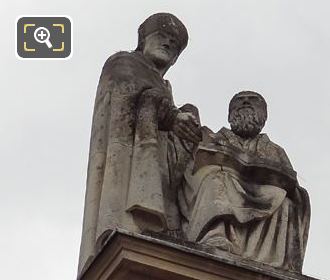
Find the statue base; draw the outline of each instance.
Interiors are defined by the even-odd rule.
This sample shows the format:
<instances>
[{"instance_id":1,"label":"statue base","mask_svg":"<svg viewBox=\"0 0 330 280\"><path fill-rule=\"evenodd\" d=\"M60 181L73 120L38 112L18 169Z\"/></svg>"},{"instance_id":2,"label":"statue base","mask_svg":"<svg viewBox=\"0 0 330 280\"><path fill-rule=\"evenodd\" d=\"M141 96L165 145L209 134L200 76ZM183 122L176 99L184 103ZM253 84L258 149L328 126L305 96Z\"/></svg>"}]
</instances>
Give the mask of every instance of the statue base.
<instances>
[{"instance_id":1,"label":"statue base","mask_svg":"<svg viewBox=\"0 0 330 280\"><path fill-rule=\"evenodd\" d=\"M79 280L167 280L194 280L198 279L203 280L269 280L310 280L315 278L274 268L267 265L249 260L243 259L237 256L224 252L221 256L208 253L207 249L195 244L184 242L180 243L167 240L160 239L154 236L149 236L132 233L122 230L116 230L111 235L103 248L79 278Z\"/></svg>"}]
</instances>

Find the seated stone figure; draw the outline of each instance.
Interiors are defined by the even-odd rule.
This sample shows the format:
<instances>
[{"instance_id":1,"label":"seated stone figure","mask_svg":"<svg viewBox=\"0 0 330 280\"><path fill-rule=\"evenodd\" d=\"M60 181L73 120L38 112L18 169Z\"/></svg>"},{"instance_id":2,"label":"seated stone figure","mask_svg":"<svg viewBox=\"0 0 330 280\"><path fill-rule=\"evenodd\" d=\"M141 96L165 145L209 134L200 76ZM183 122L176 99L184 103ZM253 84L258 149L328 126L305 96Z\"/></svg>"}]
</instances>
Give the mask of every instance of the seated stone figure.
<instances>
[{"instance_id":1,"label":"seated stone figure","mask_svg":"<svg viewBox=\"0 0 330 280\"><path fill-rule=\"evenodd\" d=\"M284 150L270 140L266 134L260 134L267 118L267 105L263 97L255 92L246 91L236 94L232 99L229 106L229 122L232 129L222 128L219 132L215 133L203 126L203 139L195 152L194 158L185 174L185 182L179 192L179 204L184 217L183 230L188 240L212 246L217 254L221 250L225 250L243 257L265 263L277 267L294 271L301 271L307 241L310 217L310 207L308 194L298 183L296 175Z\"/></svg>"}]
</instances>

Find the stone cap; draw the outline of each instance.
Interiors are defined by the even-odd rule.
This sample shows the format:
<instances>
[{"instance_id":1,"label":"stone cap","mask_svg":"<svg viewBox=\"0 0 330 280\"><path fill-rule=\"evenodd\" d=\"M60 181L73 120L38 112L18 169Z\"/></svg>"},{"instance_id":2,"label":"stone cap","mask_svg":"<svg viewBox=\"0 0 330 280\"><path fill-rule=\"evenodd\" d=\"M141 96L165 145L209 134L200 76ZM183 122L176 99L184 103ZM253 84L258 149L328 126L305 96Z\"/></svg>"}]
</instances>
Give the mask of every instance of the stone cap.
<instances>
[{"instance_id":1,"label":"stone cap","mask_svg":"<svg viewBox=\"0 0 330 280\"><path fill-rule=\"evenodd\" d=\"M291 280L318 280L318 279L297 273L275 268L265 264L242 258L224 251L222 255L216 255L212 254L207 246L184 241L158 234L140 234L134 233L121 229L115 229L108 238L102 250L98 253L90 264L78 279L83 280L106 280L110 279L117 280L128 279L183 280L195 279L222 280Z\"/></svg>"}]
</instances>

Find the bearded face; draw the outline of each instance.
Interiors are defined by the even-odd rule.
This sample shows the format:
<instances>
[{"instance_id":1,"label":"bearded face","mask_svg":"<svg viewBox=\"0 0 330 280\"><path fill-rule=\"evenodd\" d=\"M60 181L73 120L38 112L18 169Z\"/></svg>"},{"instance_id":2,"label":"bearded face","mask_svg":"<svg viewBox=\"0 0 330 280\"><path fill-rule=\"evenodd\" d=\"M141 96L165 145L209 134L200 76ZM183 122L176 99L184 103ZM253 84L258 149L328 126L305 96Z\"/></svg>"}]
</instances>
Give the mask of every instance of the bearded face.
<instances>
[{"instance_id":1,"label":"bearded face","mask_svg":"<svg viewBox=\"0 0 330 280\"><path fill-rule=\"evenodd\" d=\"M234 133L244 138L252 138L258 135L261 131L264 126L267 116L266 105L263 99L256 95L251 93L249 94L245 93L240 96L233 97L236 99L233 99L230 106L229 117L228 119L232 130Z\"/></svg>"}]
</instances>

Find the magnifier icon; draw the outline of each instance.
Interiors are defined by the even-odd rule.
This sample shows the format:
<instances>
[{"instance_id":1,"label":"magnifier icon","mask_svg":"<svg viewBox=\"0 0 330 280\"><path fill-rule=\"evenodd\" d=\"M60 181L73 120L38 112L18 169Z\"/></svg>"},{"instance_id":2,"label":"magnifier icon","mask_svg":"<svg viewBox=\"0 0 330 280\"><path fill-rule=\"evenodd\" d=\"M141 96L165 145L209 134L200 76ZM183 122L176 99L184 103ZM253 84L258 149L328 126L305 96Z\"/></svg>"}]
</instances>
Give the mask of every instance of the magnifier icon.
<instances>
[{"instance_id":1,"label":"magnifier icon","mask_svg":"<svg viewBox=\"0 0 330 280\"><path fill-rule=\"evenodd\" d=\"M34 32L34 39L39 43L44 43L46 44L48 48L52 48L52 45L49 39L50 38L50 34L49 30L45 27L38 27Z\"/></svg>"}]
</instances>

